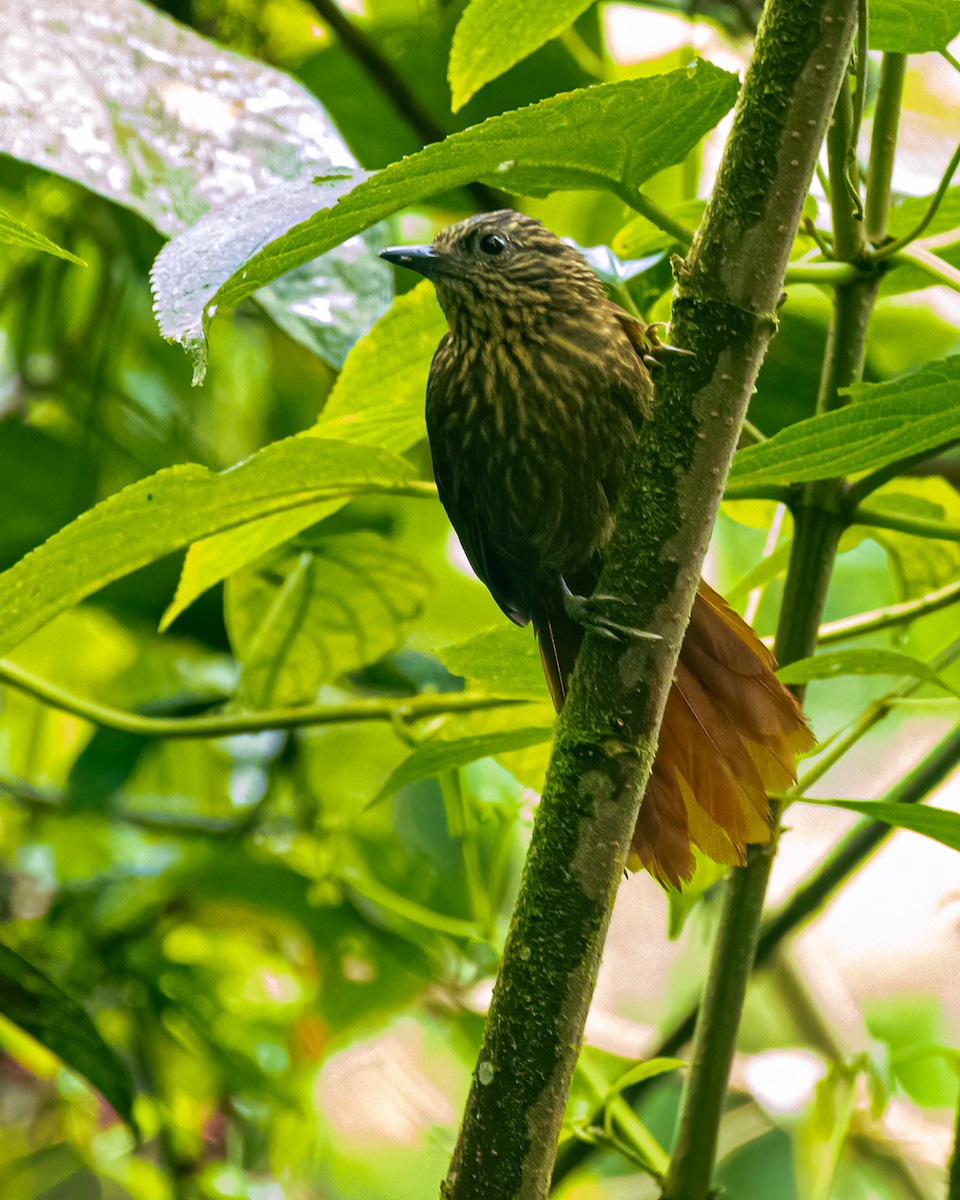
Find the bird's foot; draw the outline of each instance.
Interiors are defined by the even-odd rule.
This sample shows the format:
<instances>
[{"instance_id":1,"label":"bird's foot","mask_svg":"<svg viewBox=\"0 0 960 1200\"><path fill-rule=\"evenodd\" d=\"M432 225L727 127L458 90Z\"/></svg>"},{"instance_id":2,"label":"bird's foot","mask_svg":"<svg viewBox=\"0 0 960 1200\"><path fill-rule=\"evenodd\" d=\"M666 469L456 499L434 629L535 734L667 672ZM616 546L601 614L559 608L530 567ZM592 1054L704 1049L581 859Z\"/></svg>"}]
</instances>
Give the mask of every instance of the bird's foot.
<instances>
[{"instance_id":1,"label":"bird's foot","mask_svg":"<svg viewBox=\"0 0 960 1200\"><path fill-rule=\"evenodd\" d=\"M667 356L694 357L693 352L661 341L658 330L665 327L665 322L655 322L645 326L643 331L648 347L647 353L643 354L643 361L649 368L661 368L663 364L661 356Z\"/></svg>"},{"instance_id":2,"label":"bird's foot","mask_svg":"<svg viewBox=\"0 0 960 1200\"><path fill-rule=\"evenodd\" d=\"M583 627L586 631L611 640L623 643L634 640L662 641L661 635L637 628L614 620L608 611L609 606L620 603L617 597L603 594L595 594L588 597L574 594L570 589L565 580L561 578L560 582L564 609L568 616Z\"/></svg>"}]
</instances>

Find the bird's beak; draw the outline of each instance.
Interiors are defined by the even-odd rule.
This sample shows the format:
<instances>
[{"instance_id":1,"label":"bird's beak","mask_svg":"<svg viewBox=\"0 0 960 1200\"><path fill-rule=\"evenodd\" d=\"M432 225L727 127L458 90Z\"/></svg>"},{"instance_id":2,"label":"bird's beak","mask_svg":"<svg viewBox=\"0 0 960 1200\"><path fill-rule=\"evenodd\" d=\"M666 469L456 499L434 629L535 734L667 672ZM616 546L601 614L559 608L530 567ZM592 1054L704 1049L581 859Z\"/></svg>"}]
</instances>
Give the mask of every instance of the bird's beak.
<instances>
[{"instance_id":1,"label":"bird's beak","mask_svg":"<svg viewBox=\"0 0 960 1200\"><path fill-rule=\"evenodd\" d=\"M383 259L393 264L411 269L432 280L441 272L444 259L431 245L393 247L382 250L379 256Z\"/></svg>"}]
</instances>

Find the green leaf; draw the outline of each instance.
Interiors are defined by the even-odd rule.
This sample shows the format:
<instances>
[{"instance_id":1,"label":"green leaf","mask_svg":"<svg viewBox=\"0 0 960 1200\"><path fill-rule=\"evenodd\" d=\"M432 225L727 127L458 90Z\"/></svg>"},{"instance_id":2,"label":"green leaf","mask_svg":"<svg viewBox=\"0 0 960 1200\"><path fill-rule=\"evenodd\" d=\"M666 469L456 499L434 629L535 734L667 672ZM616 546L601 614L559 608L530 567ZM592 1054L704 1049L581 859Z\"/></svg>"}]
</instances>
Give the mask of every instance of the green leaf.
<instances>
[{"instance_id":1,"label":"green leaf","mask_svg":"<svg viewBox=\"0 0 960 1200\"><path fill-rule=\"evenodd\" d=\"M242 662L239 690L240 702L253 709L310 702L322 683L333 682L345 672L374 661L400 645L410 622L416 617L429 587L429 576L415 563L393 552L388 541L366 531L314 539L308 547L285 549L228 581L225 616L235 654Z\"/></svg>"},{"instance_id":2,"label":"green leaf","mask_svg":"<svg viewBox=\"0 0 960 1200\"><path fill-rule=\"evenodd\" d=\"M87 266L84 261L61 247L42 234L28 227L4 209L0 209L0 242L14 245L51 254L79 265Z\"/></svg>"},{"instance_id":3,"label":"green leaf","mask_svg":"<svg viewBox=\"0 0 960 1200\"><path fill-rule=\"evenodd\" d=\"M680 162L733 105L739 88L737 77L697 58L689 67L658 76L600 85L549 98L526 108L495 116L393 164L356 187L329 210L322 211L266 246L216 292L212 302L215 311L231 307L263 286L407 206L427 200L441 192L479 180L516 194L543 196L560 189L607 188L629 202L639 187L660 170ZM204 310L203 331L209 324L209 304Z\"/></svg>"},{"instance_id":4,"label":"green leaf","mask_svg":"<svg viewBox=\"0 0 960 1200\"><path fill-rule=\"evenodd\" d=\"M451 107L455 113L485 84L496 78L552 38L563 32L592 4L594 0L471 0L457 25L450 53L448 75L452 96Z\"/></svg>"},{"instance_id":5,"label":"green leaf","mask_svg":"<svg viewBox=\"0 0 960 1200\"><path fill-rule=\"evenodd\" d=\"M394 892L372 877L351 866L344 866L338 871L339 878L362 897L404 921L454 937L478 938L482 935L476 923L439 913Z\"/></svg>"},{"instance_id":6,"label":"green leaf","mask_svg":"<svg viewBox=\"0 0 960 1200\"><path fill-rule=\"evenodd\" d=\"M425 779L431 778L442 772L464 766L479 759L518 750L549 741L554 736L551 726L492 731L481 735L448 740L439 738L423 743L394 770L371 805L377 804L402 788Z\"/></svg>"},{"instance_id":7,"label":"green leaf","mask_svg":"<svg viewBox=\"0 0 960 1200\"><path fill-rule=\"evenodd\" d=\"M480 632L462 642L437 649L436 655L451 673L467 678L472 689L499 696L545 700L548 695L535 639L528 630L521 630L505 623Z\"/></svg>"},{"instance_id":8,"label":"green leaf","mask_svg":"<svg viewBox=\"0 0 960 1200\"><path fill-rule=\"evenodd\" d=\"M907 54L916 54L943 50L960 32L960 0L869 0L869 45L871 50Z\"/></svg>"},{"instance_id":9,"label":"green leaf","mask_svg":"<svg viewBox=\"0 0 960 1200\"><path fill-rule=\"evenodd\" d=\"M782 683L797 684L852 675L885 675L904 676L919 679L938 686L950 692L956 692L929 665L907 654L881 649L850 649L801 659L779 669L777 675Z\"/></svg>"},{"instance_id":10,"label":"green leaf","mask_svg":"<svg viewBox=\"0 0 960 1200\"><path fill-rule=\"evenodd\" d=\"M926 594L956 580L960 574L960 543L864 525L859 527L859 531L881 546L885 552L901 598L906 599ZM960 525L960 494L947 480L939 476L920 478L903 476L880 488L869 497L869 508L872 512Z\"/></svg>"},{"instance_id":11,"label":"green leaf","mask_svg":"<svg viewBox=\"0 0 960 1200\"><path fill-rule=\"evenodd\" d=\"M104 1040L85 1011L44 974L7 946L0 944L0 1013L29 1034L100 1091L124 1121L135 1129L133 1115L134 1085L128 1068Z\"/></svg>"},{"instance_id":12,"label":"green leaf","mask_svg":"<svg viewBox=\"0 0 960 1200\"><path fill-rule=\"evenodd\" d=\"M352 348L316 424L304 434L381 447L400 454L425 436L424 403L427 377L432 356L446 328L432 285L424 283L397 299L387 313ZM188 549L174 600L165 612L160 626L163 630L207 590L343 506L344 498L266 518L197 542Z\"/></svg>"},{"instance_id":13,"label":"green leaf","mask_svg":"<svg viewBox=\"0 0 960 1200\"><path fill-rule=\"evenodd\" d=\"M183 346L195 360L194 385L202 384L206 365L202 328L203 311L223 283L265 244L319 211L330 207L368 173L347 167L310 179L298 179L255 191L207 214L167 245L158 255L151 274L156 319L162 336ZM372 242L366 259L371 269L358 272L355 257L329 256L298 283L292 277L285 281L281 298L269 288L258 298L280 327L335 365L340 367L350 345L368 329L372 320L381 314L390 288L375 265ZM317 312L327 310L326 318L314 320L309 337L304 333L302 315L312 307Z\"/></svg>"},{"instance_id":14,"label":"green leaf","mask_svg":"<svg viewBox=\"0 0 960 1200\"><path fill-rule=\"evenodd\" d=\"M730 476L730 484L755 486L759 484L804 482L872 470L960 437L960 406L955 402L960 381L960 354L933 362L911 374L884 383L859 385L848 390L854 402L844 407L791 425L766 441L746 448L737 454Z\"/></svg>"},{"instance_id":15,"label":"green leaf","mask_svg":"<svg viewBox=\"0 0 960 1200\"><path fill-rule=\"evenodd\" d=\"M313 431L321 436L382 447L400 453L425 437L424 404L430 362L447 327L432 284L425 282L395 300L391 308L351 350Z\"/></svg>"},{"instance_id":16,"label":"green leaf","mask_svg":"<svg viewBox=\"0 0 960 1200\"><path fill-rule=\"evenodd\" d=\"M60 174L138 213L166 236L180 233L216 209L223 212L186 236L183 287L191 279L202 284L208 264L218 286L242 247L248 255L298 218L288 198L314 191L309 181L334 169L356 169L356 161L324 108L296 79L204 38L139 0L98 0L96 22L80 0L60 0L55 9L38 9L25 37L23 23L12 20L0 24L0 55L5 89L0 151ZM338 367L353 341L390 302L391 270L375 256L381 239L365 236L367 254L355 242L279 281L257 299L286 332ZM70 135L82 113L83 137ZM197 316L205 302L201 289L195 300Z\"/></svg>"},{"instance_id":17,"label":"green leaf","mask_svg":"<svg viewBox=\"0 0 960 1200\"><path fill-rule=\"evenodd\" d=\"M859 813L872 820L884 822L894 827L909 830L930 838L954 850L960 850L960 813L936 808L925 805L907 805L893 802L838 799L817 799L802 796L802 802L840 808Z\"/></svg>"},{"instance_id":18,"label":"green leaf","mask_svg":"<svg viewBox=\"0 0 960 1200\"><path fill-rule=\"evenodd\" d=\"M296 437L272 444L244 462L218 475L197 464L168 468L113 495L76 519L0 576L0 656L7 653L50 619L114 580L206 536L265 516L311 505L322 499L401 490L411 481L412 471L405 461L384 451L316 438Z\"/></svg>"}]
</instances>

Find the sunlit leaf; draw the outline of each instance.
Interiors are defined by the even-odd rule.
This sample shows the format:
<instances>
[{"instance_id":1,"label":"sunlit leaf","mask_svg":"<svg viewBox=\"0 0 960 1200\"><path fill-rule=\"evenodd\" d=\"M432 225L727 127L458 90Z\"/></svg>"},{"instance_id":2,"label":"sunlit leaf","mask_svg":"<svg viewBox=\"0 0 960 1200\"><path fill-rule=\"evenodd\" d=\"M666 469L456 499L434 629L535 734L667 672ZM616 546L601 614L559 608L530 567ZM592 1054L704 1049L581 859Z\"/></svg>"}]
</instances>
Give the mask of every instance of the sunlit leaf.
<instances>
[{"instance_id":1,"label":"sunlit leaf","mask_svg":"<svg viewBox=\"0 0 960 1200\"><path fill-rule=\"evenodd\" d=\"M910 655L883 649L853 649L838 651L801 659L779 669L777 676L783 683L798 684L853 675L889 675L919 679L951 691L955 690L926 663Z\"/></svg>"},{"instance_id":2,"label":"sunlit leaf","mask_svg":"<svg viewBox=\"0 0 960 1200\"><path fill-rule=\"evenodd\" d=\"M462 676L470 682L471 689L481 690L494 695L542 700L546 699L546 686L535 640L529 630L519 630L514 626L504 623L483 631L460 643L439 648L436 654L451 673Z\"/></svg>"},{"instance_id":3,"label":"sunlit leaf","mask_svg":"<svg viewBox=\"0 0 960 1200\"><path fill-rule=\"evenodd\" d=\"M309 546L281 551L228 581L225 614L235 654L242 663L239 691L240 702L253 709L309 702L321 684L334 681L344 672L372 662L399 645L410 622L418 613L430 580L418 565L392 551L388 542L373 534L360 532L312 539Z\"/></svg>"},{"instance_id":4,"label":"sunlit leaf","mask_svg":"<svg viewBox=\"0 0 960 1200\"><path fill-rule=\"evenodd\" d=\"M403 452L425 436L424 407L427 374L432 356L446 328L432 285L425 283L397 299L384 317L352 348L316 424L305 433ZM187 552L175 598L165 613L160 627L164 629L205 591L340 508L345 500L319 502L313 506L263 519L195 543Z\"/></svg>"},{"instance_id":5,"label":"sunlit leaf","mask_svg":"<svg viewBox=\"0 0 960 1200\"><path fill-rule=\"evenodd\" d=\"M451 49L448 73L452 96L451 108L456 112L483 86L526 57L544 43L564 31L592 4L593 0L471 0L456 27Z\"/></svg>"},{"instance_id":6,"label":"sunlit leaf","mask_svg":"<svg viewBox=\"0 0 960 1200\"><path fill-rule=\"evenodd\" d=\"M27 226L7 211L0 209L0 243L5 243L53 255L82 266L86 265L84 261L58 245L39 232Z\"/></svg>"},{"instance_id":7,"label":"sunlit leaf","mask_svg":"<svg viewBox=\"0 0 960 1200\"><path fill-rule=\"evenodd\" d=\"M598 188L610 190L628 200L647 179L681 160L733 105L739 88L736 77L700 59L688 67L662 75L602 85L551 98L518 111L503 113L394 163L355 188L330 210L320 212L255 255L212 298L216 309L228 308L285 273L325 252L395 212L448 190L479 179L516 194L541 196L563 189Z\"/></svg>"},{"instance_id":8,"label":"sunlit leaf","mask_svg":"<svg viewBox=\"0 0 960 1200\"><path fill-rule=\"evenodd\" d=\"M909 599L928 593L956 580L960 572L960 544L954 542L870 526L862 526L862 532L884 549L900 598ZM960 524L960 495L947 480L939 476L920 478L902 476L871 495L868 502L871 512Z\"/></svg>"},{"instance_id":9,"label":"sunlit leaf","mask_svg":"<svg viewBox=\"0 0 960 1200\"><path fill-rule=\"evenodd\" d=\"M232 528L261 517L310 505L322 499L401 489L412 479L409 465L389 452L321 439L298 437L272 444L243 463L218 475L196 464L168 468L123 490L86 512L0 576L0 654L4 654L53 617L110 582L214 532Z\"/></svg>"},{"instance_id":10,"label":"sunlit leaf","mask_svg":"<svg viewBox=\"0 0 960 1200\"><path fill-rule=\"evenodd\" d=\"M870 0L868 30L871 50L907 54L918 54L945 49L960 32L960 0Z\"/></svg>"},{"instance_id":11,"label":"sunlit leaf","mask_svg":"<svg viewBox=\"0 0 960 1200\"><path fill-rule=\"evenodd\" d=\"M27 1032L100 1091L121 1117L132 1126L134 1085L128 1068L104 1040L84 1010L44 974L7 946L0 944L0 1013Z\"/></svg>"},{"instance_id":12,"label":"sunlit leaf","mask_svg":"<svg viewBox=\"0 0 960 1200\"><path fill-rule=\"evenodd\" d=\"M875 469L960 437L960 408L955 401L960 382L960 355L933 362L909 375L880 384L861 384L850 390L853 402L839 409L799 422L762 443L750 446L737 454L730 476L730 484L749 485L811 481Z\"/></svg>"},{"instance_id":13,"label":"sunlit leaf","mask_svg":"<svg viewBox=\"0 0 960 1200\"><path fill-rule=\"evenodd\" d=\"M668 1057L657 1057L639 1063L617 1078L604 1097L605 1104L633 1085L683 1067L687 1064L683 1059Z\"/></svg>"},{"instance_id":14,"label":"sunlit leaf","mask_svg":"<svg viewBox=\"0 0 960 1200\"><path fill-rule=\"evenodd\" d=\"M402 788L421 780L431 778L441 772L464 766L481 758L522 749L551 740L554 731L549 727L531 727L496 731L476 736L448 740L439 738L428 741L419 746L393 772L373 802L377 804Z\"/></svg>"},{"instance_id":15,"label":"sunlit leaf","mask_svg":"<svg viewBox=\"0 0 960 1200\"><path fill-rule=\"evenodd\" d=\"M932 839L951 849L960 850L960 813L945 810L925 805L907 805L894 802L853 800L849 799L818 799L803 797L803 803L813 803L860 813L872 820L884 822L894 827L912 831Z\"/></svg>"},{"instance_id":16,"label":"sunlit leaf","mask_svg":"<svg viewBox=\"0 0 960 1200\"><path fill-rule=\"evenodd\" d=\"M356 345L347 358L313 431L322 436L377 446L401 453L425 436L424 407L427 378L432 357L447 328L432 284L425 282L396 299L389 310Z\"/></svg>"}]
</instances>

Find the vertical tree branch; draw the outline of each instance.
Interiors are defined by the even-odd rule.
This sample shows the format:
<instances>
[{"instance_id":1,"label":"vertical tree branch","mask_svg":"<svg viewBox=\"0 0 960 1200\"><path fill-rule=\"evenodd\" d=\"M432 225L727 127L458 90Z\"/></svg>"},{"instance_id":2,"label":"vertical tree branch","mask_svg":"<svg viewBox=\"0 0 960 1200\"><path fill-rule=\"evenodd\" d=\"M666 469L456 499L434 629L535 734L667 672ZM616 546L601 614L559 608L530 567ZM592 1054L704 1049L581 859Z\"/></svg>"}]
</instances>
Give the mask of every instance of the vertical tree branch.
<instances>
[{"instance_id":1,"label":"vertical tree branch","mask_svg":"<svg viewBox=\"0 0 960 1200\"><path fill-rule=\"evenodd\" d=\"M722 488L761 361L773 331L789 253L828 119L848 60L855 26L856 0L772 0L765 13L710 207L689 256L679 268L672 337L693 355L670 364L658 389L656 417L644 427L598 590L621 598L629 625L657 631L661 641L635 640L625 647L587 638L558 727L557 738L460 1136L442 1194L452 1200L535 1200L546 1195L556 1143L609 919L642 794L655 752L657 735Z\"/></svg>"}]
</instances>

